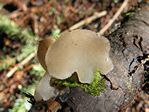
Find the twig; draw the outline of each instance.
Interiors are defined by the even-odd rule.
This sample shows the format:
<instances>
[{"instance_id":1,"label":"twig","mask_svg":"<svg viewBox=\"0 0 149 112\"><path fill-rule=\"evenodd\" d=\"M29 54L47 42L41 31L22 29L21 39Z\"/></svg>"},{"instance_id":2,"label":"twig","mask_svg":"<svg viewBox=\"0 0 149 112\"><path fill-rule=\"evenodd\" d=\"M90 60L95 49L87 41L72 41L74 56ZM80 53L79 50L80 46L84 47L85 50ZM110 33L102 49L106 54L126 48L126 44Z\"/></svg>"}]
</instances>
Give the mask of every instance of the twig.
<instances>
[{"instance_id":1,"label":"twig","mask_svg":"<svg viewBox=\"0 0 149 112\"><path fill-rule=\"evenodd\" d=\"M105 11L103 11L99 13L97 12L92 16L86 19L81 21L82 22L77 23L71 27L70 26L69 30L73 30L78 28L84 25L84 24L88 24L95 20L96 19L105 15L106 15L107 12ZM6 75L8 78L12 76L19 68L23 66L27 63L33 58L36 56L36 53L32 52L34 53L32 53L27 57L20 63L9 71Z\"/></svg>"},{"instance_id":2,"label":"twig","mask_svg":"<svg viewBox=\"0 0 149 112\"><path fill-rule=\"evenodd\" d=\"M102 35L106 32L104 31L108 31L107 30L114 22L122 12L127 5L129 0L124 0L123 4L121 6L114 16L113 17L108 23L108 24L105 25L98 33L98 35Z\"/></svg>"},{"instance_id":3,"label":"twig","mask_svg":"<svg viewBox=\"0 0 149 112\"><path fill-rule=\"evenodd\" d=\"M108 13L105 11L103 11L99 13L98 12L94 13L94 15L85 19L81 21L69 28L69 30L73 30L78 28L86 24L88 24L95 20L96 19L106 15Z\"/></svg>"},{"instance_id":4,"label":"twig","mask_svg":"<svg viewBox=\"0 0 149 112\"><path fill-rule=\"evenodd\" d=\"M6 75L8 78L12 76L18 69L22 67L27 63L33 58L35 57L36 53L34 52L32 53L20 63L10 70Z\"/></svg>"}]
</instances>

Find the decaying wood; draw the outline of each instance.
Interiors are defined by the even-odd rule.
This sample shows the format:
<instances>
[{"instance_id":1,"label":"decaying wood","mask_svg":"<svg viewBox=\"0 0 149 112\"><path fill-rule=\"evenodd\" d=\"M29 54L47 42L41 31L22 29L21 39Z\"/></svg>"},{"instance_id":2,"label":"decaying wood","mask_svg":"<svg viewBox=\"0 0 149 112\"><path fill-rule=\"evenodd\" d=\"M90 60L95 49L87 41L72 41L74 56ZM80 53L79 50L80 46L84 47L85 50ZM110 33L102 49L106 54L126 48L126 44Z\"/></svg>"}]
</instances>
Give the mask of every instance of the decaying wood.
<instances>
[{"instance_id":1,"label":"decaying wood","mask_svg":"<svg viewBox=\"0 0 149 112\"><path fill-rule=\"evenodd\" d=\"M136 14L123 24L119 29L114 32L108 37L107 37L110 41L111 45L111 49L110 56L112 58L114 66L114 69L104 77L110 80L107 80L107 88L105 92L99 96L95 97L91 96L84 92L79 88L75 88L71 89L71 93L68 101L67 102L68 105L72 108L74 112L112 112L123 111L132 101L137 94L141 89L143 78L144 70L143 65L138 62L137 59L138 56L143 56L143 54L149 54L149 10L140 10L142 11L137 11Z\"/></svg>"}]
</instances>

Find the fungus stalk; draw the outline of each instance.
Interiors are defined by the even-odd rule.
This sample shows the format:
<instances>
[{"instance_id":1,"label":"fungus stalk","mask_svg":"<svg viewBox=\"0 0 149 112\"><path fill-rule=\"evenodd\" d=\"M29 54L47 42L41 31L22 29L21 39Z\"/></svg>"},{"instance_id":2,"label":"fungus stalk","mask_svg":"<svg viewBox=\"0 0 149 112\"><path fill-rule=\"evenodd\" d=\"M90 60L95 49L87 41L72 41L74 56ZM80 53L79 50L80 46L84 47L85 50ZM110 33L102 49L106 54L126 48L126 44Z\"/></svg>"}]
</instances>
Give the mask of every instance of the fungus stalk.
<instances>
[{"instance_id":1,"label":"fungus stalk","mask_svg":"<svg viewBox=\"0 0 149 112\"><path fill-rule=\"evenodd\" d=\"M50 83L50 79L51 77L46 73L43 78L42 78L37 86L35 91L35 95L34 96L36 101L47 100L50 98L52 98L58 95L58 90L51 86L50 87L49 81Z\"/></svg>"}]
</instances>

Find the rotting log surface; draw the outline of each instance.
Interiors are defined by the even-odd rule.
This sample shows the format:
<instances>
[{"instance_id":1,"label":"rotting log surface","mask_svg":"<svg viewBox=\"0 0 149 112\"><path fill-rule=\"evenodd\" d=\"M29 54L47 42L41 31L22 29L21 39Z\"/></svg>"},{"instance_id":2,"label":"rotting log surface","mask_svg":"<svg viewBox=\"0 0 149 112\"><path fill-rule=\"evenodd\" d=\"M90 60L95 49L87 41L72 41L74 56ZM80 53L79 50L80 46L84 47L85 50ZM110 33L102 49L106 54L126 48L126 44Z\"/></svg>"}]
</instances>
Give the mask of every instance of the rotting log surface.
<instances>
[{"instance_id":1,"label":"rotting log surface","mask_svg":"<svg viewBox=\"0 0 149 112\"><path fill-rule=\"evenodd\" d=\"M149 53L149 10L142 10L137 12L136 13L136 14L127 21L117 30L111 34L108 38L110 40L111 46L110 57L112 58L114 66L114 69L109 73L105 76L110 80L108 81L107 79L107 88L105 92L99 96L95 97L89 95L78 88L75 88L71 89L70 97L69 98L67 102L68 105L72 108L74 112L112 112L123 111L132 101L137 94L141 89L141 86L143 82L144 69L143 65L142 65L136 60L138 56L142 56L144 52L145 54ZM138 66L137 69L136 68L135 70L136 66Z\"/></svg>"}]
</instances>

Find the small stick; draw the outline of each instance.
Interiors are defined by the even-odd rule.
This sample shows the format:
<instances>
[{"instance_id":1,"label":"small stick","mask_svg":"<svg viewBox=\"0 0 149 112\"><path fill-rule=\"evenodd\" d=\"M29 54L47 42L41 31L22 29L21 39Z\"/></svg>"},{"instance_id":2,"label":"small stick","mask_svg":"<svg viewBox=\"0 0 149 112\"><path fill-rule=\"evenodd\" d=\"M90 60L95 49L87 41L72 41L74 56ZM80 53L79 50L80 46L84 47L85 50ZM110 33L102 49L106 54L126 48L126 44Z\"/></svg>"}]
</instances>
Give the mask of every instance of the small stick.
<instances>
[{"instance_id":1,"label":"small stick","mask_svg":"<svg viewBox=\"0 0 149 112\"><path fill-rule=\"evenodd\" d=\"M32 53L27 57L20 63L10 70L6 75L9 79L19 68L23 66L27 63L33 58L35 57L36 53L34 52Z\"/></svg>"},{"instance_id":2,"label":"small stick","mask_svg":"<svg viewBox=\"0 0 149 112\"><path fill-rule=\"evenodd\" d=\"M107 11L103 11L101 12L97 12L93 14L95 15L92 15L92 16L85 19L81 21L69 28L70 31L78 28L84 25L86 25L99 18L106 15L107 13Z\"/></svg>"},{"instance_id":3,"label":"small stick","mask_svg":"<svg viewBox=\"0 0 149 112\"><path fill-rule=\"evenodd\" d=\"M106 32L105 31L109 30L108 29L114 22L122 12L127 5L129 1L130 0L124 0L123 4L121 6L118 11L117 11L113 17L108 23L109 24L107 24L97 33L98 35L102 35Z\"/></svg>"}]
</instances>

